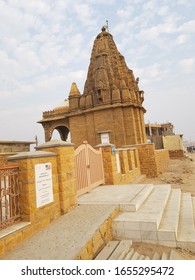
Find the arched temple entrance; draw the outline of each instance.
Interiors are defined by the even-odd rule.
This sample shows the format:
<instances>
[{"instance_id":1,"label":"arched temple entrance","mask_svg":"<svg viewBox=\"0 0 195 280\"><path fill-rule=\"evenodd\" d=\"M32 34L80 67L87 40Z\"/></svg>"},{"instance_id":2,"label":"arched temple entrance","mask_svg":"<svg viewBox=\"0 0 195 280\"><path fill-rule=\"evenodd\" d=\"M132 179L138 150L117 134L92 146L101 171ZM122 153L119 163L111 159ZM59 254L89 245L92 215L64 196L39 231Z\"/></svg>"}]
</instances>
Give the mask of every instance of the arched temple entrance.
<instances>
[{"instance_id":1,"label":"arched temple entrance","mask_svg":"<svg viewBox=\"0 0 195 280\"><path fill-rule=\"evenodd\" d=\"M59 138L55 136L58 134L56 133L57 131L59 135L61 140L63 141L67 141L70 136L70 132L68 128L65 126L64 126L60 125L62 126L58 126L54 128L51 135L51 139L53 138L57 139L55 138Z\"/></svg>"},{"instance_id":2,"label":"arched temple entrance","mask_svg":"<svg viewBox=\"0 0 195 280\"><path fill-rule=\"evenodd\" d=\"M42 123L44 129L45 135L45 141L47 142L51 140L53 138L54 140L54 137L58 139L59 139L59 135L61 140L66 141L70 138L69 120L69 118L63 117L62 119L58 120L57 120L53 118L47 119L43 122ZM56 136L58 137L55 137Z\"/></svg>"}]
</instances>

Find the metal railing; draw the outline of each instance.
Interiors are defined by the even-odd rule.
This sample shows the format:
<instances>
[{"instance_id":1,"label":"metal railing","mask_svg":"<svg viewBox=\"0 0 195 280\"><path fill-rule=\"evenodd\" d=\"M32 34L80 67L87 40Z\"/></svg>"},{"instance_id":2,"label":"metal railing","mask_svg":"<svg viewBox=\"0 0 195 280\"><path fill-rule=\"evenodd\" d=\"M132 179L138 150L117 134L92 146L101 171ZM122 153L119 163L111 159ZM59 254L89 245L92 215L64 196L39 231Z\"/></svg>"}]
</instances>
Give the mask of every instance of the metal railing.
<instances>
[{"instance_id":1,"label":"metal railing","mask_svg":"<svg viewBox=\"0 0 195 280\"><path fill-rule=\"evenodd\" d=\"M19 220L20 220L19 196L18 170L19 170L18 166L0 165L0 229L7 227L12 224Z\"/></svg>"}]
</instances>

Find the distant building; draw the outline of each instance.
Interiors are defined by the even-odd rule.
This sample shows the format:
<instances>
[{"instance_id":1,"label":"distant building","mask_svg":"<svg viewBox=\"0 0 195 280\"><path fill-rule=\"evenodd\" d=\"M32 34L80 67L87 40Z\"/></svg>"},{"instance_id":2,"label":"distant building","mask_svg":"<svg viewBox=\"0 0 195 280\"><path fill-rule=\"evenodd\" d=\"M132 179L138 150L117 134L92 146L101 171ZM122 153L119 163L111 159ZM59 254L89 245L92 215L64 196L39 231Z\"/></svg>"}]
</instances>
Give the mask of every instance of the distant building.
<instances>
[{"instance_id":1,"label":"distant building","mask_svg":"<svg viewBox=\"0 0 195 280\"><path fill-rule=\"evenodd\" d=\"M184 146L187 151L187 152L194 153L195 153L195 141L184 141Z\"/></svg>"},{"instance_id":2,"label":"distant building","mask_svg":"<svg viewBox=\"0 0 195 280\"><path fill-rule=\"evenodd\" d=\"M146 135L147 137L147 141L155 144L155 148L158 149L164 149L163 142L162 136L173 135L174 135L174 127L172 123L157 124L153 124L147 123L149 124L145 124Z\"/></svg>"},{"instance_id":3,"label":"distant building","mask_svg":"<svg viewBox=\"0 0 195 280\"><path fill-rule=\"evenodd\" d=\"M31 144L35 144L37 142L31 141L12 141L0 140L0 155L6 155L15 154L19 152L26 152L30 151L30 146Z\"/></svg>"}]
</instances>

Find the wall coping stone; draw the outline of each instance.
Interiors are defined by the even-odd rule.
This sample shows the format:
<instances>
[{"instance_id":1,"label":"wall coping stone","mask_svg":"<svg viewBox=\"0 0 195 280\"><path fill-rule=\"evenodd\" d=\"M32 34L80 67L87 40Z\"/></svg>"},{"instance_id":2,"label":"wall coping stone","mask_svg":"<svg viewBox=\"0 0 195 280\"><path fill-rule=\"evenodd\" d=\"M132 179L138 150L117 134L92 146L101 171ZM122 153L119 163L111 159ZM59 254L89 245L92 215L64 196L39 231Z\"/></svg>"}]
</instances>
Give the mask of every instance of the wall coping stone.
<instances>
[{"instance_id":1,"label":"wall coping stone","mask_svg":"<svg viewBox=\"0 0 195 280\"><path fill-rule=\"evenodd\" d=\"M109 147L115 147L115 145L110 143L105 143L103 144L99 144L94 147L100 148Z\"/></svg>"},{"instance_id":2,"label":"wall coping stone","mask_svg":"<svg viewBox=\"0 0 195 280\"><path fill-rule=\"evenodd\" d=\"M8 157L8 161L16 160L25 159L31 158L35 158L48 157L55 156L58 154L51 152L40 151L36 151L34 152L21 152L15 155L11 156Z\"/></svg>"},{"instance_id":3,"label":"wall coping stone","mask_svg":"<svg viewBox=\"0 0 195 280\"><path fill-rule=\"evenodd\" d=\"M52 140L44 143L40 145L35 147L36 150L47 148L54 147L67 147L74 146L75 144L68 142L56 139L57 140Z\"/></svg>"},{"instance_id":4,"label":"wall coping stone","mask_svg":"<svg viewBox=\"0 0 195 280\"><path fill-rule=\"evenodd\" d=\"M143 144L138 144L126 145L123 147L129 147L138 146L142 146L145 145L143 146L150 145L154 145L154 143L141 143Z\"/></svg>"},{"instance_id":5,"label":"wall coping stone","mask_svg":"<svg viewBox=\"0 0 195 280\"><path fill-rule=\"evenodd\" d=\"M125 151L138 150L135 148L131 148L126 147L122 148L117 148L116 151L122 151L120 150Z\"/></svg>"}]
</instances>

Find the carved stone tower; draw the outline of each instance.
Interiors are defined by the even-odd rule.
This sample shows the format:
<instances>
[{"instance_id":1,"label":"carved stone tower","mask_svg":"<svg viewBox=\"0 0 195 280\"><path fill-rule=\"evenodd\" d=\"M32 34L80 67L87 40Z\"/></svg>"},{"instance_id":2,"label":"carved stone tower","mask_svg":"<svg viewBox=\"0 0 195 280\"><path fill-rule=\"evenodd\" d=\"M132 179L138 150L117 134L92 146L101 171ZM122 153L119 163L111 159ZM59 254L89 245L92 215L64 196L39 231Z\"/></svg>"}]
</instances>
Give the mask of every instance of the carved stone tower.
<instances>
[{"instance_id":1,"label":"carved stone tower","mask_svg":"<svg viewBox=\"0 0 195 280\"><path fill-rule=\"evenodd\" d=\"M91 55L90 64L88 70L87 78L85 84L83 94L81 95L75 83L73 83L69 94L69 111L65 110L64 115L64 123L68 123L69 128L71 135L71 141L77 146L81 144L86 140L90 144L94 146L103 142L109 142L119 147L126 145L146 143L146 138L144 120L145 109L142 105L144 98L144 92L139 90L138 83L133 74L133 71L128 68L124 58L118 50L111 34L103 27L101 32L95 39ZM43 119L40 123L45 123ZM51 140L46 138L46 141Z\"/></svg>"}]
</instances>

